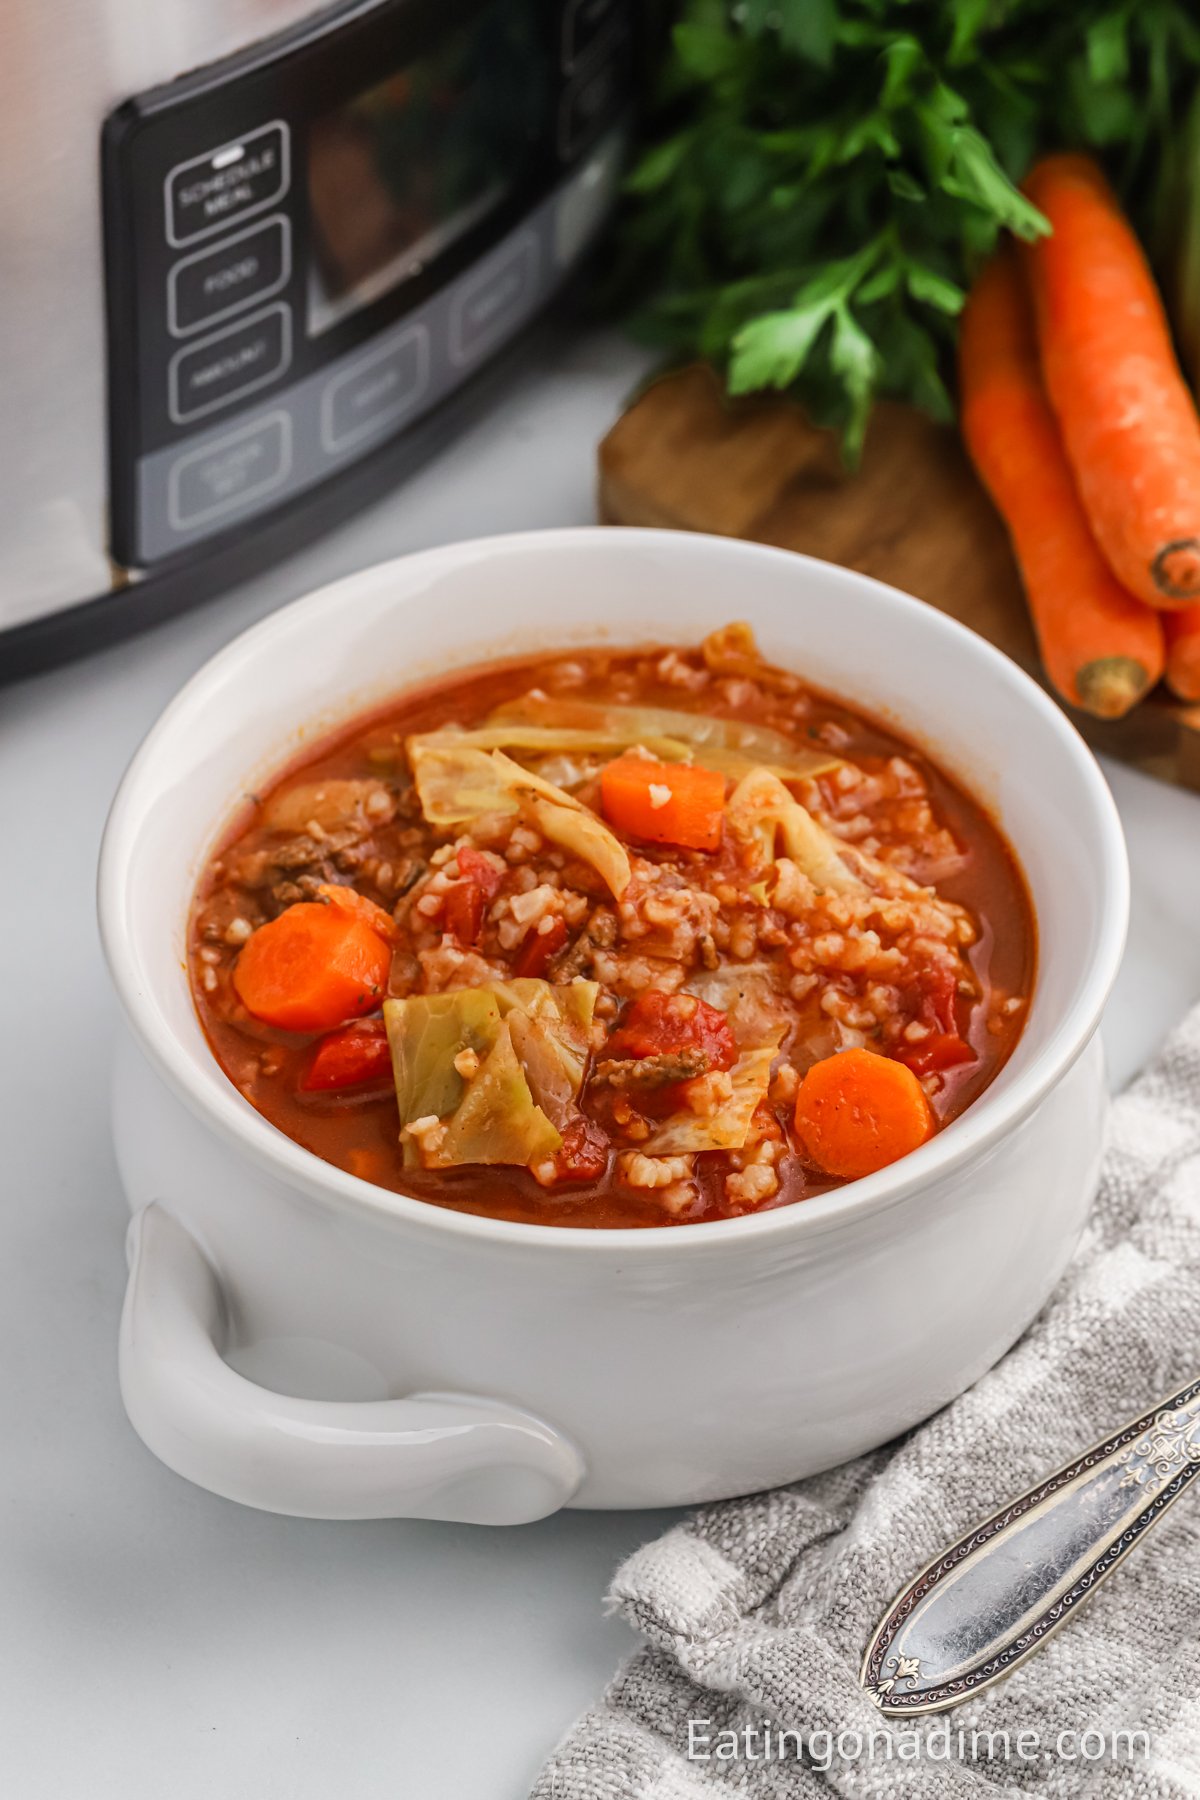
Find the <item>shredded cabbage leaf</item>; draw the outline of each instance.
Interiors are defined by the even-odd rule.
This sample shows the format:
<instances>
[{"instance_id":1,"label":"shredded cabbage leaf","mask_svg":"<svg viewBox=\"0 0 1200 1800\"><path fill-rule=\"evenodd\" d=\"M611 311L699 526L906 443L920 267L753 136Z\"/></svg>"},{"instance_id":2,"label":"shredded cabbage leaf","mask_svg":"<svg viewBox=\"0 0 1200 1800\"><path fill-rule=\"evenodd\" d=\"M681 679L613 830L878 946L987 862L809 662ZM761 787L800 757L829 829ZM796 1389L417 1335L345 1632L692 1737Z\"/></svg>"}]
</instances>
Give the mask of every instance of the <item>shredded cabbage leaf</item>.
<instances>
[{"instance_id":1,"label":"shredded cabbage leaf","mask_svg":"<svg viewBox=\"0 0 1200 1800\"><path fill-rule=\"evenodd\" d=\"M630 883L631 868L627 852L603 821L573 796L512 760L498 749L487 750L472 743L470 733L439 732L409 737L407 750L424 816L432 825L452 827L486 815L524 813L544 835L595 869L618 900Z\"/></svg>"},{"instance_id":2,"label":"shredded cabbage leaf","mask_svg":"<svg viewBox=\"0 0 1200 1800\"><path fill-rule=\"evenodd\" d=\"M260 824L265 828L277 831L306 832L313 821L327 831L336 831L351 825L361 830L368 829L371 821L366 807L375 796L387 794L387 789L375 778L349 779L325 778L284 788L267 798L260 814Z\"/></svg>"},{"instance_id":3,"label":"shredded cabbage leaf","mask_svg":"<svg viewBox=\"0 0 1200 1800\"><path fill-rule=\"evenodd\" d=\"M471 741L504 731L508 747L533 753L609 751L614 755L639 744L662 761L685 761L697 756L705 765L736 779L760 766L768 766L786 781L814 776L838 766L843 759L827 751L797 749L786 736L767 727L678 709L619 705L548 695L535 691L499 706L480 731L466 734Z\"/></svg>"},{"instance_id":4,"label":"shredded cabbage leaf","mask_svg":"<svg viewBox=\"0 0 1200 1800\"><path fill-rule=\"evenodd\" d=\"M708 633L701 642L701 652L707 668L714 673L726 675L755 677L761 671L762 659L752 627L745 621L733 621Z\"/></svg>"},{"instance_id":5,"label":"shredded cabbage leaf","mask_svg":"<svg viewBox=\"0 0 1200 1800\"><path fill-rule=\"evenodd\" d=\"M790 858L821 891L860 892L867 886L843 858L838 841L823 828L770 770L759 767L743 778L730 797L725 811L728 828L750 852L755 869L766 869L774 863L781 842L783 854Z\"/></svg>"},{"instance_id":6,"label":"shredded cabbage leaf","mask_svg":"<svg viewBox=\"0 0 1200 1800\"><path fill-rule=\"evenodd\" d=\"M771 1070L783 1033L782 1024L773 1035L773 1041L742 1052L729 1072L733 1090L731 1096L712 1116L704 1117L685 1110L674 1114L652 1131L642 1148L651 1155L667 1155L740 1148L746 1144L756 1108L767 1095Z\"/></svg>"},{"instance_id":7,"label":"shredded cabbage leaf","mask_svg":"<svg viewBox=\"0 0 1200 1800\"><path fill-rule=\"evenodd\" d=\"M685 982L682 991L693 994L724 1013L738 1046L758 1046L772 1040L772 1034L781 1035L792 1015L790 1006L778 991L778 966L764 959L748 962L729 962L721 964L716 970L699 970Z\"/></svg>"},{"instance_id":8,"label":"shredded cabbage leaf","mask_svg":"<svg viewBox=\"0 0 1200 1800\"><path fill-rule=\"evenodd\" d=\"M420 1147L412 1133L401 1131L407 1165L443 1168L471 1164L529 1165L554 1154L562 1145L562 1127L574 1116L586 1066L598 983L579 980L559 987L531 977L479 987L385 1001L383 1009L391 1052L402 1129L431 1116L445 1123L445 1130ZM463 1074L454 1064L463 1051L472 1051L478 1063L474 1073Z\"/></svg>"},{"instance_id":9,"label":"shredded cabbage leaf","mask_svg":"<svg viewBox=\"0 0 1200 1800\"><path fill-rule=\"evenodd\" d=\"M502 1016L521 1012L533 1020L543 1022L553 1035L556 1051L566 1065L573 1097L579 1094L590 1045L590 1032L599 990L599 983L579 978L565 984L553 984L540 978L518 977L505 982L493 983L488 991L495 996Z\"/></svg>"},{"instance_id":10,"label":"shredded cabbage leaf","mask_svg":"<svg viewBox=\"0 0 1200 1800\"><path fill-rule=\"evenodd\" d=\"M462 1101L450 1119L447 1131L435 1153L435 1166L448 1167L469 1164L529 1164L555 1154L562 1144L562 1136L541 1107L535 1103L525 1072L515 1050L511 1022L503 1020L496 1041L476 1076L468 1084Z\"/></svg>"},{"instance_id":11,"label":"shredded cabbage leaf","mask_svg":"<svg viewBox=\"0 0 1200 1800\"><path fill-rule=\"evenodd\" d=\"M454 1058L467 1049L483 1057L496 1041L502 1017L495 996L486 989L462 989L440 994L384 1001L383 1012L390 1045L401 1125L429 1116L443 1118L453 1113L461 1102L467 1085L454 1066Z\"/></svg>"}]
</instances>

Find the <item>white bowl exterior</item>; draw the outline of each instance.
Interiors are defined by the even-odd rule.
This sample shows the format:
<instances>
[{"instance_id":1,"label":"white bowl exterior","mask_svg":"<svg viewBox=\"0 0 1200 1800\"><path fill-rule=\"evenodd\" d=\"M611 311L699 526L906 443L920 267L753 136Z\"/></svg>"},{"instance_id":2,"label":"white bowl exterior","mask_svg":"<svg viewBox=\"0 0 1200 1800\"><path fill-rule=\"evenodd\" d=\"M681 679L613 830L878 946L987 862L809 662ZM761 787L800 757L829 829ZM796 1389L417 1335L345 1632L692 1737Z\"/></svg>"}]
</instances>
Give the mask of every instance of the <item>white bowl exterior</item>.
<instances>
[{"instance_id":1,"label":"white bowl exterior","mask_svg":"<svg viewBox=\"0 0 1200 1800\"><path fill-rule=\"evenodd\" d=\"M114 1080L115 1139L122 1178L133 1210L162 1198L204 1248L218 1273L235 1342L281 1346L284 1360L304 1339L309 1369L323 1348L351 1352L379 1378L354 1398L428 1391L484 1392L544 1419L581 1451L586 1472L572 1506L614 1508L694 1503L779 1485L844 1461L898 1434L951 1400L1003 1354L1038 1310L1074 1248L1094 1191L1107 1102L1098 1037L1053 1093L1004 1141L898 1204L865 1214L852 1231L839 1226L763 1240L731 1237L721 1252L699 1258L674 1256L660 1234L636 1250L573 1258L534 1227L522 1243L442 1232L334 1210L250 1164L168 1092L129 1038L122 1043Z\"/></svg>"},{"instance_id":2,"label":"white bowl exterior","mask_svg":"<svg viewBox=\"0 0 1200 1800\"><path fill-rule=\"evenodd\" d=\"M106 951L130 1022L157 1075L126 1057L115 1107L118 1153L132 1205L163 1198L214 1256L244 1339L307 1334L357 1351L394 1391L423 1386L493 1392L543 1414L582 1446L590 1471L576 1505L677 1503L786 1481L878 1443L945 1402L986 1368L1029 1322L1070 1254L1095 1183L1105 1097L1098 1045L1070 1072L1092 1038L1123 944L1128 885L1117 817L1096 766L1061 714L1006 658L929 608L845 570L740 542L644 531L543 533L448 548L369 570L274 615L216 658L174 702L131 767L113 811L101 868L101 919ZM192 1007L184 965L186 920L194 883L237 798L334 725L411 684L483 657L590 643L688 642L734 617L750 619L767 656L875 713L918 742L990 807L1021 858L1039 919L1040 973L1030 1019L1015 1053L983 1099L905 1164L819 1200L738 1221L652 1232L584 1233L477 1220L370 1189L283 1140L233 1089L209 1053Z\"/></svg>"}]
</instances>

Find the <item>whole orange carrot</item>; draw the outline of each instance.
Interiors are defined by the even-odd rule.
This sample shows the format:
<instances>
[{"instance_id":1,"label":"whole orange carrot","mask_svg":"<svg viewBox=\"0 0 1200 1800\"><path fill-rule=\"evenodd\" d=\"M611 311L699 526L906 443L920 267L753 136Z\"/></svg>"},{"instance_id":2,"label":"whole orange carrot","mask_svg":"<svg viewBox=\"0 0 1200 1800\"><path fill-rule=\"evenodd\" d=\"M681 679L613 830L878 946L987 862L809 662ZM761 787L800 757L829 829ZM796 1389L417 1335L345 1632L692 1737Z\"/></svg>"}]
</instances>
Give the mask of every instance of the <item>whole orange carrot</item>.
<instances>
[{"instance_id":1,"label":"whole orange carrot","mask_svg":"<svg viewBox=\"0 0 1200 1800\"><path fill-rule=\"evenodd\" d=\"M1200 596L1200 421L1176 359L1162 301L1138 241L1098 166L1086 156L1054 155L1037 164L1024 185L1030 198L1049 220L1053 233L1023 250L1034 296L1043 377L1093 533L1122 585L1150 604L1167 608Z\"/></svg>"},{"instance_id":2,"label":"whole orange carrot","mask_svg":"<svg viewBox=\"0 0 1200 1800\"><path fill-rule=\"evenodd\" d=\"M1166 677L1168 684L1176 696L1189 702L1200 701L1200 605L1174 610L1165 619L1167 647Z\"/></svg>"},{"instance_id":3,"label":"whole orange carrot","mask_svg":"<svg viewBox=\"0 0 1200 1800\"><path fill-rule=\"evenodd\" d=\"M1020 568L1046 671L1057 690L1070 702L1100 717L1116 717L1127 711L1162 674L1164 653L1160 615L1131 596L1118 582L1093 539L1040 378L1031 309L1015 254L1004 249L987 265L973 287L962 318L959 345L961 425L974 464L1007 525Z\"/></svg>"}]
</instances>

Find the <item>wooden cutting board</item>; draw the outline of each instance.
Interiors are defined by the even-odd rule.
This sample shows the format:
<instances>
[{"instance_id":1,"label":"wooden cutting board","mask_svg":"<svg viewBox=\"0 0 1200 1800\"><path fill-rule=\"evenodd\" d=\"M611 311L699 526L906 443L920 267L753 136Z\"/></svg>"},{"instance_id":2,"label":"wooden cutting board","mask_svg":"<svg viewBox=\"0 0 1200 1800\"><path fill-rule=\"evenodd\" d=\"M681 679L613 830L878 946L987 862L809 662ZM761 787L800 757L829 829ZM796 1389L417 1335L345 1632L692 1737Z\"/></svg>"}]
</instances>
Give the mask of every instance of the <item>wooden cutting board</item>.
<instances>
[{"instance_id":1,"label":"wooden cutting board","mask_svg":"<svg viewBox=\"0 0 1200 1800\"><path fill-rule=\"evenodd\" d=\"M887 581L948 613L992 641L1038 678L1042 677L1020 583L1003 526L967 463L956 433L897 403L883 402L875 409L860 469L852 478L844 474L834 436L810 426L796 406L776 397L730 402L710 369L697 365L656 381L632 404L602 442L599 454L599 505L606 523L699 530L752 539L829 559ZM1168 781L1200 791L1200 705L1183 705L1160 689L1120 721L1100 721L1067 706L1069 715L1093 747Z\"/></svg>"}]
</instances>

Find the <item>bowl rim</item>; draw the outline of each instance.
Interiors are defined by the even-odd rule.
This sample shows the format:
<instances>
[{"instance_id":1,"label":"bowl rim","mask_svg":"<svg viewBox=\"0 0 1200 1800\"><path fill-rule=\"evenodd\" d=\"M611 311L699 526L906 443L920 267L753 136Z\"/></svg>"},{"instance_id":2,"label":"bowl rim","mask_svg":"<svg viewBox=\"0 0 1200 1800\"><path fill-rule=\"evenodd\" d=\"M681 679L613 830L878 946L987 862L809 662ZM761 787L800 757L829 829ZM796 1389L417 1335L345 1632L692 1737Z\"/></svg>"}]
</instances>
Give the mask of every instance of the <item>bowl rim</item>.
<instances>
[{"instance_id":1,"label":"bowl rim","mask_svg":"<svg viewBox=\"0 0 1200 1800\"><path fill-rule=\"evenodd\" d=\"M375 1220L501 1248L561 1250L577 1256L661 1252L697 1255L784 1235L825 1233L900 1203L990 1150L1025 1119L1068 1072L1093 1036L1116 976L1127 932L1130 897L1129 861L1116 803L1094 757L1065 713L1035 681L995 646L946 614L875 578L814 557L749 540L641 527L567 526L464 539L388 559L311 590L248 627L202 664L161 711L121 778L104 830L97 877L97 903L103 952L126 1020L152 1065L189 1109L259 1167L333 1209L370 1214ZM687 1224L604 1229L522 1222L459 1211L374 1185L305 1150L254 1109L211 1059L220 1083L199 1076L197 1061L137 979L136 960L125 934L125 873L136 850L144 797L161 746L201 694L249 654L341 602L365 579L393 569L410 577L455 568L489 554L516 555L599 547L621 554L646 547L669 557L710 549L735 559L786 561L801 579L806 568L841 581L850 590L867 588L909 614L913 628L955 640L1040 716L1090 793L1105 890L1095 951L1076 992L1026 1069L997 1095L994 1082L941 1134L889 1167L810 1199L732 1218ZM397 588L396 604L408 603L411 586Z\"/></svg>"}]
</instances>

